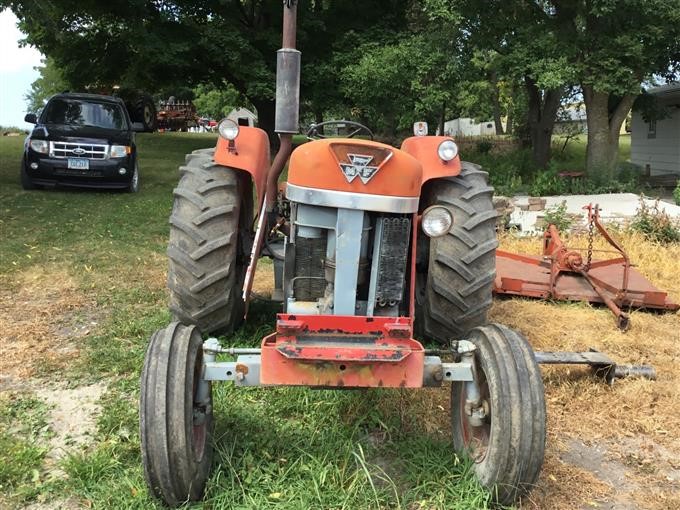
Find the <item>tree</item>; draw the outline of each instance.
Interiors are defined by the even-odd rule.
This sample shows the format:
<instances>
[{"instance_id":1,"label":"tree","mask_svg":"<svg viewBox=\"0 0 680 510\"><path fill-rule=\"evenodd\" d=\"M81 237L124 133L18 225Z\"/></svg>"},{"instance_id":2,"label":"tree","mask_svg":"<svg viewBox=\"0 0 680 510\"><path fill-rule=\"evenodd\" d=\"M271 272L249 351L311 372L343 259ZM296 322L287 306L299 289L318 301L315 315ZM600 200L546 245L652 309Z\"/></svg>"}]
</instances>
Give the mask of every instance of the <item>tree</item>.
<instances>
[{"instance_id":1,"label":"tree","mask_svg":"<svg viewBox=\"0 0 680 510\"><path fill-rule=\"evenodd\" d=\"M443 30L450 16L461 20L461 29L450 37L457 37L469 60L475 55L483 55L488 59L486 80L492 82L506 82L511 91L521 82L527 99L526 130L534 162L540 168L546 167L550 157L551 139L560 100L566 88L575 78L560 47L555 31L559 29L555 20L545 16L542 10L536 8L536 2L527 2L519 0L493 0L482 2L475 0L427 0L428 7L441 22ZM491 84L489 94L492 104L496 102L494 95L498 93ZM494 104L494 116L498 117L499 104ZM512 96L518 98L524 96L515 91Z\"/></svg>"},{"instance_id":2,"label":"tree","mask_svg":"<svg viewBox=\"0 0 680 510\"><path fill-rule=\"evenodd\" d=\"M554 9L545 14L555 18L563 29L559 36L571 45L570 63L575 69L582 87L587 113L588 135L587 160L586 164L588 172L604 180L610 178L618 160L620 129L640 91L641 83L656 74L673 75L680 65L680 0L589 0L573 1L562 0L554 2Z\"/></svg>"},{"instance_id":3,"label":"tree","mask_svg":"<svg viewBox=\"0 0 680 510\"><path fill-rule=\"evenodd\" d=\"M193 103L199 115L213 119L219 120L225 117L230 113L232 109L243 104L243 100L241 96L231 84L225 84L219 89L211 85L199 85L194 90L194 96Z\"/></svg>"},{"instance_id":4,"label":"tree","mask_svg":"<svg viewBox=\"0 0 680 510\"><path fill-rule=\"evenodd\" d=\"M344 90L354 107L359 109L363 115L372 119L374 125L389 137L393 137L397 130L410 128L414 121L423 119L440 121L447 104L451 99L458 68L455 57L446 51L446 47L434 38L421 34L402 33L398 39L391 43L366 43L358 48L356 60L342 69L341 78Z\"/></svg>"},{"instance_id":5,"label":"tree","mask_svg":"<svg viewBox=\"0 0 680 510\"><path fill-rule=\"evenodd\" d=\"M40 75L31 85L31 89L25 96L28 112L37 112L42 109L49 97L68 89L68 84L64 78L62 72L51 58L43 58L41 66L34 68L39 71Z\"/></svg>"},{"instance_id":6,"label":"tree","mask_svg":"<svg viewBox=\"0 0 680 510\"><path fill-rule=\"evenodd\" d=\"M68 82L79 88L89 85L117 85L154 91L171 86L195 86L202 83L210 83L219 88L227 81L257 108L259 125L273 134L276 50L281 46L282 2L243 0L156 2L112 0L105 3L94 0L54 0L47 2L36 0L0 0L0 8L9 7L17 15L28 42L53 59ZM352 40L346 37L348 33L367 34L398 30L404 26L408 2L392 1L329 0L322 2L300 2L298 10L298 46L304 52L303 61L307 68L321 67L332 58L336 42L342 40L351 48ZM330 76L328 81L317 75L302 76L303 91L340 102L342 98Z\"/></svg>"}]
</instances>

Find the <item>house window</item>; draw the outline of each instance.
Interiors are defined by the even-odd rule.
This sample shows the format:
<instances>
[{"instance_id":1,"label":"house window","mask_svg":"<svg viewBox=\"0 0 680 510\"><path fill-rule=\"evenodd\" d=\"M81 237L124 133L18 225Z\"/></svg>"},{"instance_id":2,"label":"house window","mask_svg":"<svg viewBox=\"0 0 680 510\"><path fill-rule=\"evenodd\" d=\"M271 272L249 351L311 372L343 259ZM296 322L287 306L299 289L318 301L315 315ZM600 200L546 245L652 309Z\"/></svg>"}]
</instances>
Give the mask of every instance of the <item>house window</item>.
<instances>
[{"instance_id":1,"label":"house window","mask_svg":"<svg viewBox=\"0 0 680 510\"><path fill-rule=\"evenodd\" d=\"M648 139L656 138L656 120L650 120L648 124Z\"/></svg>"}]
</instances>

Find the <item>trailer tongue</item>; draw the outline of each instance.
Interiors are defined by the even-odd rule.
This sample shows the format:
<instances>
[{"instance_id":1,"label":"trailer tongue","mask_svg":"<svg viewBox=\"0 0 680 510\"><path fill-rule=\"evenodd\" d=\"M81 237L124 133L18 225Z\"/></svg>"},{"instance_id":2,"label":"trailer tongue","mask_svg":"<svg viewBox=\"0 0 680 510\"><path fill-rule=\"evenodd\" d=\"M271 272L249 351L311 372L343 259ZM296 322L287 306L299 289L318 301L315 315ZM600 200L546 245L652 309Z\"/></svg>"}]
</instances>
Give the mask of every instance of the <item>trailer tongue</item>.
<instances>
[{"instance_id":1,"label":"trailer tongue","mask_svg":"<svg viewBox=\"0 0 680 510\"><path fill-rule=\"evenodd\" d=\"M578 301L605 304L615 315L618 327L625 331L630 327L628 314L621 308L636 308L674 311L680 309L680 304L673 302L665 291L658 289L633 267L628 256L621 246L611 236L599 220L599 206L590 204L584 208L588 211L589 241L585 261L581 251L569 248L563 243L555 226L550 224L544 235L543 254L539 256L519 254L496 250L496 276L493 293L559 300ZM610 250L593 250L592 243L595 228L614 249ZM591 255L595 252L615 254L613 258L602 260L593 260Z\"/></svg>"}]
</instances>

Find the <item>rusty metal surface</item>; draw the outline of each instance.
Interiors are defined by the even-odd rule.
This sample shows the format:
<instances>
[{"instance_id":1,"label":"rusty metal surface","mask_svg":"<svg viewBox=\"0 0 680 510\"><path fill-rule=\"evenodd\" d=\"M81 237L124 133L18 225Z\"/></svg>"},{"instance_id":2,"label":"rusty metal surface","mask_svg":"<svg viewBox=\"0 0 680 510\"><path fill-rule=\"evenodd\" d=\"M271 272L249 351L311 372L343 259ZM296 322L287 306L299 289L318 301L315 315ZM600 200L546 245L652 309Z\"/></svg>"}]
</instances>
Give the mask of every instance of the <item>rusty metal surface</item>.
<instances>
[{"instance_id":1,"label":"rusty metal surface","mask_svg":"<svg viewBox=\"0 0 680 510\"><path fill-rule=\"evenodd\" d=\"M580 251L565 247L554 225L550 225L544 235L542 257L512 253L500 250L496 251L496 277L493 290L497 294L518 295L546 299L585 301L606 304L617 318L617 325L624 330L629 327L629 317L620 308L648 308L666 310L679 310L680 304L671 301L666 292L656 287L633 267L625 251L609 234L599 220L598 206L586 206L590 225L600 233L615 250L598 250L613 254L613 258L602 260L593 260L590 239L585 262Z\"/></svg>"},{"instance_id":2,"label":"rusty metal surface","mask_svg":"<svg viewBox=\"0 0 680 510\"><path fill-rule=\"evenodd\" d=\"M277 332L265 337L262 343L261 383L267 385L298 385L332 387L423 387L424 351L422 345L412 338L412 322L410 318L318 315L312 316L298 316L287 314L278 314Z\"/></svg>"},{"instance_id":3,"label":"rusty metal surface","mask_svg":"<svg viewBox=\"0 0 680 510\"><path fill-rule=\"evenodd\" d=\"M563 364L582 365L589 366L592 370L593 374L603 379L609 384L613 384L616 379L631 377L638 377L652 380L656 380L656 371L651 365L620 365L615 362L605 354L592 349L590 351L582 352L544 352L536 351L533 353L538 364Z\"/></svg>"}]
</instances>

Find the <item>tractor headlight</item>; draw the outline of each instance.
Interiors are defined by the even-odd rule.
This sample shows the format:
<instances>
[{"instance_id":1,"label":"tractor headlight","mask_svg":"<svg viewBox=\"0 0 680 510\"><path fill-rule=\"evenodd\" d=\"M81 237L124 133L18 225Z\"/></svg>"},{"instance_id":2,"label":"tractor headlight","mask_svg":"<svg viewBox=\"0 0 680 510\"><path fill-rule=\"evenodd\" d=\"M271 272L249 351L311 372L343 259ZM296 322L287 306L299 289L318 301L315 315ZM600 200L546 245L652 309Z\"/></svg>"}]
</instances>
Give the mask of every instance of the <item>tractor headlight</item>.
<instances>
[{"instance_id":1,"label":"tractor headlight","mask_svg":"<svg viewBox=\"0 0 680 510\"><path fill-rule=\"evenodd\" d=\"M453 160L458 154L458 148L456 144L451 140L445 140L439 145L438 150L438 154L441 159L446 162Z\"/></svg>"},{"instance_id":2,"label":"tractor headlight","mask_svg":"<svg viewBox=\"0 0 680 510\"><path fill-rule=\"evenodd\" d=\"M237 124L233 121L225 118L219 122L218 127L219 134L224 138L230 141L235 140L239 133L239 128Z\"/></svg>"},{"instance_id":3,"label":"tractor headlight","mask_svg":"<svg viewBox=\"0 0 680 510\"><path fill-rule=\"evenodd\" d=\"M110 149L110 157L115 158L121 158L131 153L131 147L127 146L117 145L112 145Z\"/></svg>"},{"instance_id":4,"label":"tractor headlight","mask_svg":"<svg viewBox=\"0 0 680 510\"><path fill-rule=\"evenodd\" d=\"M444 235L449 232L453 224L453 217L450 211L446 207L434 205L430 207L423 212L421 220L421 226L426 235L430 237L439 237Z\"/></svg>"},{"instance_id":5,"label":"tractor headlight","mask_svg":"<svg viewBox=\"0 0 680 510\"><path fill-rule=\"evenodd\" d=\"M48 142L44 140L32 139L30 142L30 147L33 151L44 154L48 154L49 146Z\"/></svg>"}]
</instances>

